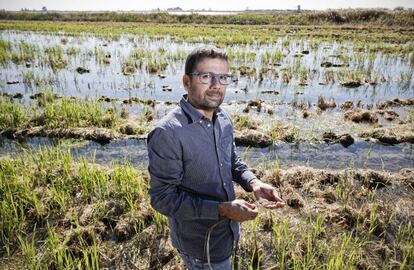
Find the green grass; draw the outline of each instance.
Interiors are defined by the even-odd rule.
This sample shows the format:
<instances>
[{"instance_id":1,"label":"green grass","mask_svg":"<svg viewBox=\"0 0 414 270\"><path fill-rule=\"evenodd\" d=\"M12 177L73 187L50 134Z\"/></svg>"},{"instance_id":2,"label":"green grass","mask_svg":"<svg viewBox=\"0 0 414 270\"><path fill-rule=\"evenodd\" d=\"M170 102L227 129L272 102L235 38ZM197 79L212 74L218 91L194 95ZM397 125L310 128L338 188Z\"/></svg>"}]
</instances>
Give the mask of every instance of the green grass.
<instances>
[{"instance_id":1,"label":"green grass","mask_svg":"<svg viewBox=\"0 0 414 270\"><path fill-rule=\"evenodd\" d=\"M65 128L74 127L88 127L92 126L99 127L112 128L115 126L118 116L114 108L105 109L102 103L96 101L80 100L72 100L67 98L63 98L51 103L47 103L43 109L44 122L48 128L52 128L67 127Z\"/></svg>"},{"instance_id":2,"label":"green grass","mask_svg":"<svg viewBox=\"0 0 414 270\"><path fill-rule=\"evenodd\" d=\"M11 44L10 43L8 40L0 40L0 63L1 65L5 65L8 61L10 57L9 55L10 55Z\"/></svg>"},{"instance_id":3,"label":"green grass","mask_svg":"<svg viewBox=\"0 0 414 270\"><path fill-rule=\"evenodd\" d=\"M39 148L36 152L24 153L13 160L5 158L0 160L0 213L2 217L0 228L0 253L6 252L6 256L17 256L22 259L15 267L23 266L33 269L43 269L53 267L60 269L71 269L75 268L90 269L99 269L100 253L103 236L88 228L99 225L108 217L110 209L106 203L109 199L118 205L118 215L127 214L132 211L131 205L135 207L138 203L149 204L147 193L148 185L146 173L137 170L128 163L113 165L110 171L100 168L84 159L79 163L75 162L69 150L59 146L55 148ZM96 206L93 214L93 218L87 221L82 220L80 209L88 204ZM68 234L62 234L62 228L57 220L66 220L74 225L66 229ZM140 221L142 226L148 226L147 222ZM108 230L113 230L108 220ZM40 235L41 230L49 233ZM116 222L120 216L114 216ZM159 226L165 226L162 221Z\"/></svg>"},{"instance_id":4,"label":"green grass","mask_svg":"<svg viewBox=\"0 0 414 270\"><path fill-rule=\"evenodd\" d=\"M44 269L48 268L63 269L97 269L107 266L114 256L136 252L129 260L133 262L147 256L136 247L144 248L155 261L154 267L161 269L165 262L156 259L163 256L164 250L159 251L156 239L162 238L168 242L167 218L151 210L148 197L149 179L147 171L125 162L101 166L93 162L95 157L75 159L69 149L62 144L50 148L42 147L35 150L21 152L13 159L5 157L0 159L0 212L2 219L0 226L0 259L4 259L7 269ZM393 266L402 269L410 269L414 262L413 234L414 230L409 220L402 220L400 216L388 213L393 206L383 205L381 193L373 189L370 196L363 195L364 190L356 186L355 174L347 170L347 175L337 183L339 187L353 196L334 195L336 208L326 211L331 204L323 204L303 188L299 188L307 197L304 202L319 211L310 211L305 208L298 211L286 206L285 210L272 211L259 207L259 216L254 220L242 224L242 231L238 255L239 267L234 269L259 269L273 266L279 269L336 269L375 268L388 269ZM118 233L119 224L128 219L128 236ZM352 213L355 222L347 222L347 216L340 216L345 209L354 209ZM277 164L268 171L273 178L281 174ZM384 242L377 228L383 228L390 242ZM332 182L319 187L320 193L336 184ZM105 236L114 234L120 237L117 241L107 240ZM310 187L318 182L310 178L306 184ZM151 236L155 242L138 242ZM288 181L277 184L288 189ZM131 245L136 248L131 251L125 248ZM150 234L146 233L151 228L155 228ZM338 216L344 220L333 218Z\"/></svg>"},{"instance_id":5,"label":"green grass","mask_svg":"<svg viewBox=\"0 0 414 270\"><path fill-rule=\"evenodd\" d=\"M96 35L111 39L117 39L124 34L131 34L140 37L146 36L151 39L169 36L178 42L182 41L192 43L214 43L218 45L225 46L237 44L273 44L277 42L279 38L284 38L289 45L291 39L300 40L306 39L319 44L324 41L349 42L359 42L361 49L365 47L367 43L382 43L392 51L399 52L409 46L412 39L412 30L395 31L394 29L387 27L374 28L366 26L332 26L328 25L304 26L293 26L289 24L284 25L281 23L277 25L238 25L230 24L204 25L202 29L195 24L182 24L178 23L164 24L136 22L70 22L60 21L56 22L42 21L0 21L0 30L35 31L39 31L52 33L63 32L67 35L83 35L86 33L93 33ZM288 32L295 31L294 35L286 36Z\"/></svg>"},{"instance_id":6,"label":"green grass","mask_svg":"<svg viewBox=\"0 0 414 270\"><path fill-rule=\"evenodd\" d=\"M233 114L232 119L234 125L234 129L240 131L244 129L257 129L258 125L257 123L247 116L238 115L234 115Z\"/></svg>"},{"instance_id":7,"label":"green grass","mask_svg":"<svg viewBox=\"0 0 414 270\"><path fill-rule=\"evenodd\" d=\"M95 127L114 128L120 118L114 107L106 108L101 102L87 100L63 98L56 98L52 92L45 91L42 96L37 97L37 104L31 106L27 106L19 104L14 101L0 96L0 128L19 128L29 125L43 125L51 129L57 128L84 127Z\"/></svg>"},{"instance_id":8,"label":"green grass","mask_svg":"<svg viewBox=\"0 0 414 270\"><path fill-rule=\"evenodd\" d=\"M169 14L165 12L145 14L133 13L105 12L98 13L76 12L66 13L46 12L48 13L41 12L37 13L33 12L18 12L0 11L0 19L7 20L31 20L70 21L105 22L110 21L133 22L171 23L192 24L229 24L252 25L283 24L303 25L316 24L359 24L382 25L407 26L414 26L413 11L394 11L379 9L346 9L344 10L312 11L305 11L301 13L292 12L247 12L231 15L202 15L198 14L182 15L177 15Z\"/></svg>"},{"instance_id":9,"label":"green grass","mask_svg":"<svg viewBox=\"0 0 414 270\"><path fill-rule=\"evenodd\" d=\"M24 124L28 121L29 117L29 113L27 107L7 98L0 96L0 128L4 129L5 128L15 128L20 126Z\"/></svg>"}]
</instances>

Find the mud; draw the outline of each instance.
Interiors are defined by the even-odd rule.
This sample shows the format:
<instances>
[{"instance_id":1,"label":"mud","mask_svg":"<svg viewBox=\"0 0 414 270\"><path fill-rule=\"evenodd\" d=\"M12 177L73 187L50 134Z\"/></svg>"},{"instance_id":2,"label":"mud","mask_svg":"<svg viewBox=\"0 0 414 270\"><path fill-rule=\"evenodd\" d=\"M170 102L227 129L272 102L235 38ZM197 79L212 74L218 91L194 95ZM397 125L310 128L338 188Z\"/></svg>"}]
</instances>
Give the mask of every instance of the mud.
<instances>
[{"instance_id":1,"label":"mud","mask_svg":"<svg viewBox=\"0 0 414 270\"><path fill-rule=\"evenodd\" d=\"M377 109L381 110L385 109L389 107L394 107L405 106L414 105L414 99L402 99L396 98L392 100L380 101L376 104Z\"/></svg>"},{"instance_id":2,"label":"mud","mask_svg":"<svg viewBox=\"0 0 414 270\"><path fill-rule=\"evenodd\" d=\"M317 103L317 107L323 111L329 108L335 108L336 106L336 104L334 100L330 100L330 101L325 100L322 96L319 96L318 99Z\"/></svg>"},{"instance_id":3,"label":"mud","mask_svg":"<svg viewBox=\"0 0 414 270\"><path fill-rule=\"evenodd\" d=\"M358 81L352 80L354 81L348 81L340 83L340 85L348 88L356 88L362 85L363 84L359 81Z\"/></svg>"},{"instance_id":4,"label":"mud","mask_svg":"<svg viewBox=\"0 0 414 270\"><path fill-rule=\"evenodd\" d=\"M413 122L408 124L405 124L386 127L376 128L371 131L365 132L360 133L359 136L363 138L372 138L382 143L391 144L396 144L405 142L414 143L414 126Z\"/></svg>"},{"instance_id":5,"label":"mud","mask_svg":"<svg viewBox=\"0 0 414 270\"><path fill-rule=\"evenodd\" d=\"M344 102L344 103L340 105L340 108L344 110L349 110L353 109L354 105L352 101L348 101Z\"/></svg>"},{"instance_id":6,"label":"mud","mask_svg":"<svg viewBox=\"0 0 414 270\"><path fill-rule=\"evenodd\" d=\"M392 121L398 118L399 116L399 114L394 111L390 110L377 110L376 113L382 115L384 118L385 119L389 121Z\"/></svg>"},{"instance_id":7,"label":"mud","mask_svg":"<svg viewBox=\"0 0 414 270\"><path fill-rule=\"evenodd\" d=\"M21 139L27 137L42 137L76 139L82 139L94 141L99 143L103 145L108 143L112 140L133 139L137 139L141 140L146 139L146 135L126 135L119 132L104 128L89 127L85 128L62 128L54 129L50 130L43 126L37 126L39 127L26 128L18 129L12 128L0 130L0 136L4 136L10 139Z\"/></svg>"},{"instance_id":8,"label":"mud","mask_svg":"<svg viewBox=\"0 0 414 270\"><path fill-rule=\"evenodd\" d=\"M90 73L90 70L84 67L78 67L77 69L76 67L76 72L80 74L89 73Z\"/></svg>"},{"instance_id":9,"label":"mud","mask_svg":"<svg viewBox=\"0 0 414 270\"><path fill-rule=\"evenodd\" d=\"M353 144L355 140L354 139L351 135L347 134L345 134L339 135L339 136L332 132L325 132L322 137L322 138L324 142L329 144L340 143L342 146L347 147Z\"/></svg>"},{"instance_id":10,"label":"mud","mask_svg":"<svg viewBox=\"0 0 414 270\"><path fill-rule=\"evenodd\" d=\"M245 146L258 147L263 148L272 145L273 142L269 135L253 130L244 130L242 131L235 131L235 144L238 146Z\"/></svg>"},{"instance_id":11,"label":"mud","mask_svg":"<svg viewBox=\"0 0 414 270\"><path fill-rule=\"evenodd\" d=\"M359 108L357 108L351 111L348 111L344 113L344 118L345 120L349 120L358 123L363 122L367 122L373 124L374 124L378 123L378 119L375 113L368 110L366 110Z\"/></svg>"}]
</instances>

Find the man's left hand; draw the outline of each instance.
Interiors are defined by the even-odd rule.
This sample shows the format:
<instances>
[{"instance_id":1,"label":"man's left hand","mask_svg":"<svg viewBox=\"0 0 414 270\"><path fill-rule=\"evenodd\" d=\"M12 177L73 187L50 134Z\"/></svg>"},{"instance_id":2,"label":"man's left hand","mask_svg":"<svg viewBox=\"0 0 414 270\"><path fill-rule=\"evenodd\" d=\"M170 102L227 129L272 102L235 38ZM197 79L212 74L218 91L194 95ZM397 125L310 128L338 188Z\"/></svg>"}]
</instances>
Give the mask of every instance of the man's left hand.
<instances>
[{"instance_id":1,"label":"man's left hand","mask_svg":"<svg viewBox=\"0 0 414 270\"><path fill-rule=\"evenodd\" d=\"M256 201L266 208L273 209L280 208L284 207L285 203L280 197L274 187L261 181L257 179L254 179L249 182L250 187L254 194Z\"/></svg>"}]
</instances>

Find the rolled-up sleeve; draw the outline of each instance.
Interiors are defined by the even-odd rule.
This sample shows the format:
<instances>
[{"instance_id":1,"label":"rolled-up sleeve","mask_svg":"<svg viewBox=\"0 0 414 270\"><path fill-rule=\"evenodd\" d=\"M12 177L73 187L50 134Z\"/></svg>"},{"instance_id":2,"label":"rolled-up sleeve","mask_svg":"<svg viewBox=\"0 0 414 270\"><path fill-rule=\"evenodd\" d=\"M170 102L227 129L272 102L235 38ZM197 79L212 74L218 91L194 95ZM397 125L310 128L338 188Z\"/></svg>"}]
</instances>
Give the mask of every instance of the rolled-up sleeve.
<instances>
[{"instance_id":1,"label":"rolled-up sleeve","mask_svg":"<svg viewBox=\"0 0 414 270\"><path fill-rule=\"evenodd\" d=\"M183 173L183 169L182 150L181 145L178 139L166 129L158 127L150 133L147 140L148 144L149 170L151 180L149 193L152 207L160 213L169 217L174 217L184 219L208 219L219 220L218 206L219 202L190 196L188 193L180 189L180 185L182 181Z\"/></svg>"}]
</instances>

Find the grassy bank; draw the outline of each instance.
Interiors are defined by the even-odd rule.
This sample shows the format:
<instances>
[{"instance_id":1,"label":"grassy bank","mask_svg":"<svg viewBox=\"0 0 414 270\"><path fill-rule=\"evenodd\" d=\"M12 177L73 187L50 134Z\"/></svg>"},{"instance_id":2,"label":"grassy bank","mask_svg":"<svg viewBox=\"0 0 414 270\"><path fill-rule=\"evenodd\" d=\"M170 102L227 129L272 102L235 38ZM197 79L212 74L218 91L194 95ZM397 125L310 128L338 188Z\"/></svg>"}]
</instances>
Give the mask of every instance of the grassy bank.
<instances>
[{"instance_id":1,"label":"grassy bank","mask_svg":"<svg viewBox=\"0 0 414 270\"><path fill-rule=\"evenodd\" d=\"M307 11L299 13L289 11L283 12L247 12L231 15L201 15L196 13L188 15L175 15L164 12L156 13L135 13L101 12L96 13L80 12L12 12L4 11L0 12L0 19L7 20L64 21L112 22L146 22L168 24L227 24L250 25L286 24L291 25L309 25L340 24L365 24L381 26L414 26L414 11L392 11L384 9L346 9L344 10L312 11Z\"/></svg>"},{"instance_id":2,"label":"grassy bank","mask_svg":"<svg viewBox=\"0 0 414 270\"><path fill-rule=\"evenodd\" d=\"M0 21L0 30L37 31L56 34L63 31L66 35L79 35L92 34L103 37L117 39L124 34L130 34L138 36L146 36L152 39L161 38L169 36L173 41L195 43L214 43L225 46L239 44L270 44L275 43L281 38L286 38L286 40L307 40L318 43L326 41L330 42L334 41L339 42L352 42L368 44L373 43L377 46L381 47L383 43L395 44L397 49L404 44L412 41L413 28L398 28L397 31L391 27L375 27L360 25L312 25L308 26L280 25L213 25L206 25L202 28L195 24L169 24L120 22L88 22L18 21Z\"/></svg>"}]
</instances>

